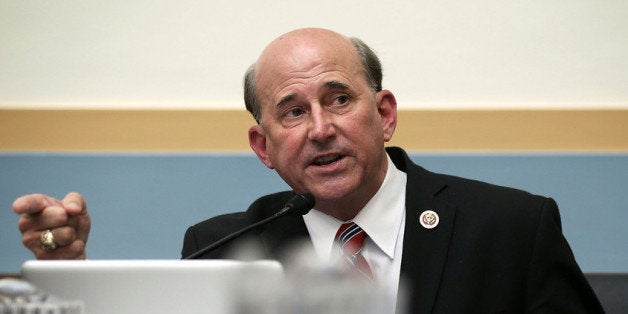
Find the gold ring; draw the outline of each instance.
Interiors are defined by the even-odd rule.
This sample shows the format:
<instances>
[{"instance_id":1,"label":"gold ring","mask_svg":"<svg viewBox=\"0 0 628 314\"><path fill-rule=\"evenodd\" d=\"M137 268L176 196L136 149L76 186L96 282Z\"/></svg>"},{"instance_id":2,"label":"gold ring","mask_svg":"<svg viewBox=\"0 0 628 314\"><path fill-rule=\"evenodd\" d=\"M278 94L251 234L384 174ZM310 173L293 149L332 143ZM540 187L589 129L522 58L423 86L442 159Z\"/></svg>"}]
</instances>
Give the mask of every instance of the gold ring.
<instances>
[{"instance_id":1,"label":"gold ring","mask_svg":"<svg viewBox=\"0 0 628 314\"><path fill-rule=\"evenodd\" d=\"M43 231L40 238L42 247L46 252L49 252L54 250L58 247L54 239L54 237L50 229L46 229L48 230Z\"/></svg>"}]
</instances>

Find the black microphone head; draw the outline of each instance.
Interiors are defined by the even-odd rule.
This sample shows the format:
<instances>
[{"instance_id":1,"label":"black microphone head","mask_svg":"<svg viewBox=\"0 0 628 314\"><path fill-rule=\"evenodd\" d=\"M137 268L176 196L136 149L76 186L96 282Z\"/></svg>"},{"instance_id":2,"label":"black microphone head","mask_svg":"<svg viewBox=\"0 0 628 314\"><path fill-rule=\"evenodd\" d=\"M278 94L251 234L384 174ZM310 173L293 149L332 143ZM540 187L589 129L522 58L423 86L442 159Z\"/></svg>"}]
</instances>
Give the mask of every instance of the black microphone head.
<instances>
[{"instance_id":1,"label":"black microphone head","mask_svg":"<svg viewBox=\"0 0 628 314\"><path fill-rule=\"evenodd\" d=\"M295 212L301 215L305 215L313 208L315 204L315 200L313 196L307 192L303 194L299 194L295 195L292 199L290 199L286 205L286 207L290 207Z\"/></svg>"}]
</instances>

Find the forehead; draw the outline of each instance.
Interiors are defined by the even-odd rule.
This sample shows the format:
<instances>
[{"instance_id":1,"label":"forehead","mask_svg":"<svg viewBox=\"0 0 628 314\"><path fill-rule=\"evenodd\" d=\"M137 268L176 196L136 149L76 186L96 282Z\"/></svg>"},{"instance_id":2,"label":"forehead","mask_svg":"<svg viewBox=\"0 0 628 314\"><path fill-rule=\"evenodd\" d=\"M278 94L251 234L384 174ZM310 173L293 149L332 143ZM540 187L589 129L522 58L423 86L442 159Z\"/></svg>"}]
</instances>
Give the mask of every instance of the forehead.
<instances>
[{"instance_id":1,"label":"forehead","mask_svg":"<svg viewBox=\"0 0 628 314\"><path fill-rule=\"evenodd\" d=\"M364 80L362 66L356 50L352 43L344 37L336 37L334 38L296 38L278 39L266 49L256 64L255 85L261 102L273 101L282 97L281 93L287 93L286 89L311 84L323 86L331 81L339 81L349 85L358 80Z\"/></svg>"}]
</instances>

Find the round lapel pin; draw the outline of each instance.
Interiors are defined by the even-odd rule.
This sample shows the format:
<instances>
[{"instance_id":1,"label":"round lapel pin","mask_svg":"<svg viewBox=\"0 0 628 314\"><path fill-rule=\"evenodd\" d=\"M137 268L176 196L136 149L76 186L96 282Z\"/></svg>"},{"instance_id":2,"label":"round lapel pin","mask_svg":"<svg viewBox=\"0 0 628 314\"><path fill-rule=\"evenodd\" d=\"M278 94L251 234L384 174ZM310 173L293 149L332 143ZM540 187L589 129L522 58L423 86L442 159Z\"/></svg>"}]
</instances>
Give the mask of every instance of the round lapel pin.
<instances>
[{"instance_id":1,"label":"round lapel pin","mask_svg":"<svg viewBox=\"0 0 628 314\"><path fill-rule=\"evenodd\" d=\"M420 218L420 223L424 228L429 229L435 228L438 225L439 221L439 217L437 213L431 210L426 210L421 213L419 220Z\"/></svg>"}]
</instances>

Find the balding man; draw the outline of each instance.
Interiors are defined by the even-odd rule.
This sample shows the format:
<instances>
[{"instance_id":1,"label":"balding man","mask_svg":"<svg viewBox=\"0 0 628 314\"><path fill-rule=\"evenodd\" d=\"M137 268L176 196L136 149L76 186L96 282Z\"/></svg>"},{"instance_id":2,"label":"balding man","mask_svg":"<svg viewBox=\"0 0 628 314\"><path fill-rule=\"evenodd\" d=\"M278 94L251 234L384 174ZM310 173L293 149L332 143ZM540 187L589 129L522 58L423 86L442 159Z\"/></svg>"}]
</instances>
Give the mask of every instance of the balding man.
<instances>
[{"instance_id":1,"label":"balding man","mask_svg":"<svg viewBox=\"0 0 628 314\"><path fill-rule=\"evenodd\" d=\"M335 243L351 246L358 237L360 245L347 259L360 271L396 297L401 277L409 285L409 313L596 313L604 312L577 264L567 242L562 234L558 208L553 200L521 191L451 176L432 173L413 163L402 149L384 147L393 135L397 121L396 101L392 92L382 88L381 62L364 42L324 29L299 29L283 35L269 44L245 75L245 104L257 122L248 132L251 148L266 166L276 171L293 190L260 197L244 212L219 216L190 227L186 232L182 256L187 256L228 234L271 215L297 193L311 193L316 201L315 208L304 216L288 215L251 232L248 237L268 258L278 258L280 252L297 240L304 240L324 260L344 253L334 251ZM13 210L23 215L20 224L25 244L40 257L83 257L89 222L83 198L72 193L62 202L40 195L33 195L18 199ZM58 248L42 248L37 238L50 228ZM204 254L203 258L224 258L232 244ZM56 215L46 214L54 208Z\"/></svg>"}]
</instances>

